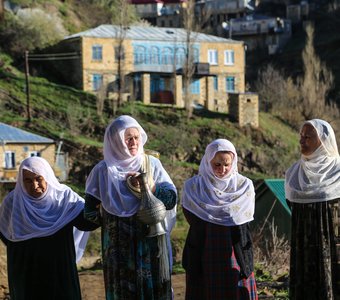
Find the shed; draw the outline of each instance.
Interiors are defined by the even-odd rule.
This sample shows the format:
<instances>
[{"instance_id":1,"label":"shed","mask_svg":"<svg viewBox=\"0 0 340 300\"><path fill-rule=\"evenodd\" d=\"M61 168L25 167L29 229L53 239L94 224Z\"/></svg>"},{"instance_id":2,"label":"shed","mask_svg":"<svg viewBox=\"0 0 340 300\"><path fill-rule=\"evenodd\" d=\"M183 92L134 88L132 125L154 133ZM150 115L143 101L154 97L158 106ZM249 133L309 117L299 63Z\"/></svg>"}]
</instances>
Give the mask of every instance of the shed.
<instances>
[{"instance_id":1,"label":"shed","mask_svg":"<svg viewBox=\"0 0 340 300\"><path fill-rule=\"evenodd\" d=\"M254 220L252 223L253 227L262 229L269 226L265 225L274 222L275 227L277 227L277 232L278 236L285 236L290 240L291 222L291 211L286 201L284 187L285 179L264 179L256 188L255 207L255 211Z\"/></svg>"},{"instance_id":2,"label":"shed","mask_svg":"<svg viewBox=\"0 0 340 300\"><path fill-rule=\"evenodd\" d=\"M7 181L15 181L17 174L18 168L22 160L31 156L40 156L46 159L52 167L55 165L55 144L54 140L17 128L0 122L0 181L6 182Z\"/></svg>"}]
</instances>

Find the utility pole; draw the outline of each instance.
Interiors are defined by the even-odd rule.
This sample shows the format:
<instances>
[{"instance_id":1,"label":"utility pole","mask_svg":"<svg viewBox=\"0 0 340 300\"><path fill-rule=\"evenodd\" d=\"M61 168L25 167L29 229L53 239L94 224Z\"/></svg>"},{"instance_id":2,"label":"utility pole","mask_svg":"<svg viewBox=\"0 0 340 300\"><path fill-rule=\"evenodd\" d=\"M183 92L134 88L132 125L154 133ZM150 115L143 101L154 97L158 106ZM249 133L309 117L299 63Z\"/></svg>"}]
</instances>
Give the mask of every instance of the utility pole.
<instances>
[{"instance_id":1,"label":"utility pole","mask_svg":"<svg viewBox=\"0 0 340 300\"><path fill-rule=\"evenodd\" d=\"M0 0L0 22L2 22L4 18L4 1L2 0Z\"/></svg>"},{"instance_id":2,"label":"utility pole","mask_svg":"<svg viewBox=\"0 0 340 300\"><path fill-rule=\"evenodd\" d=\"M29 72L28 55L29 51L26 50L25 53L25 69L26 87L26 97L27 103L26 101L27 117L27 122L29 123L31 122L30 107L30 96L29 79Z\"/></svg>"}]
</instances>

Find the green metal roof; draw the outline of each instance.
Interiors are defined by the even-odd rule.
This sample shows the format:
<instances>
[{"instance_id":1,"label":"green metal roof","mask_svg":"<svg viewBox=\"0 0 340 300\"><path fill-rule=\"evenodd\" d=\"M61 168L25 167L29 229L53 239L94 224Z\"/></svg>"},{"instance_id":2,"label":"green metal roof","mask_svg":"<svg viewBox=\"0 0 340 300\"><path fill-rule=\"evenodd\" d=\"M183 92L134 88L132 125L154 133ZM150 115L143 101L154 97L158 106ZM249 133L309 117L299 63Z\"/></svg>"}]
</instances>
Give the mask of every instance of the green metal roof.
<instances>
[{"instance_id":1,"label":"green metal roof","mask_svg":"<svg viewBox=\"0 0 340 300\"><path fill-rule=\"evenodd\" d=\"M265 183L273 193L290 215L291 215L291 211L286 201L285 194L285 187L284 189L285 180L283 179L265 179L264 181Z\"/></svg>"}]
</instances>

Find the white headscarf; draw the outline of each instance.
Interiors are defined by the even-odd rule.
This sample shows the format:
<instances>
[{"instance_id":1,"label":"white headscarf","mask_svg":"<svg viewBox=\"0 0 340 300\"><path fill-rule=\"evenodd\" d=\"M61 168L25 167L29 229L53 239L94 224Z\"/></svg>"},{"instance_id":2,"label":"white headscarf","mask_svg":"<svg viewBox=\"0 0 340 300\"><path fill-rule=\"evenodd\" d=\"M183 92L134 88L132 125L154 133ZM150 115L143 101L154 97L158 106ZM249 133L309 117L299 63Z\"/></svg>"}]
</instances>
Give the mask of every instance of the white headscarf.
<instances>
[{"instance_id":1,"label":"white headscarf","mask_svg":"<svg viewBox=\"0 0 340 300\"><path fill-rule=\"evenodd\" d=\"M290 202L307 203L321 202L339 198L340 198L340 160L335 135L333 129L330 124L323 120L318 119L315 119L304 122L301 128L306 124L310 124L314 127L321 142L321 144L310 156L301 155L301 159L296 162L286 171L285 190L286 197Z\"/></svg>"},{"instance_id":2,"label":"white headscarf","mask_svg":"<svg viewBox=\"0 0 340 300\"><path fill-rule=\"evenodd\" d=\"M229 226L240 225L253 220L255 204L255 194L253 184L251 180L239 174L237 167L237 154L234 146L230 141L223 139L217 139L208 145L199 167L199 174L191 178L185 182L182 198L182 206L203 220L212 223L225 226ZM233 153L232 167L228 174L222 178L215 177L211 164L211 161L214 157L216 153L221 151L225 151Z\"/></svg>"},{"instance_id":3,"label":"white headscarf","mask_svg":"<svg viewBox=\"0 0 340 300\"><path fill-rule=\"evenodd\" d=\"M127 188L126 177L127 173L134 171L138 172L142 165L144 157L144 151L143 146L147 140L147 135L143 129L136 120L129 116L124 115L117 118L107 127L104 138L104 160L100 162L94 167L86 181L86 192L102 202L102 205L106 211L113 215L121 217L129 217L135 214L139 208L140 204L140 200ZM154 157L150 157L152 168L152 173L155 184L162 184L168 188L176 191L174 184L158 159ZM124 135L126 128L137 128L141 136L138 153L135 157L131 155L125 142ZM176 206L172 209L167 211L166 217L164 221L168 237L175 223L176 217Z\"/></svg>"},{"instance_id":4,"label":"white headscarf","mask_svg":"<svg viewBox=\"0 0 340 300\"><path fill-rule=\"evenodd\" d=\"M14 242L27 240L33 238L45 237L52 235L61 229L79 215L84 207L84 199L74 192L67 186L59 183L50 165L45 159L38 157L30 157L21 162L15 188L5 198L0 207L0 230L7 239ZM47 188L44 194L38 198L34 198L29 195L24 187L23 178L23 170L27 170L36 174L43 176L47 184ZM74 228L75 247L77 255L77 261L81 258L89 234Z\"/></svg>"},{"instance_id":5,"label":"white headscarf","mask_svg":"<svg viewBox=\"0 0 340 300\"><path fill-rule=\"evenodd\" d=\"M86 193L91 195L102 201L102 205L106 211L114 215L125 217L135 214L140 204L140 202L131 192L127 187L126 182L126 175L130 172L138 172L143 162L144 156L143 146L147 140L147 135L143 129L136 120L129 116L124 115L117 118L107 127L104 138L104 158L105 166L102 161L92 171L89 176L86 183ZM137 155L133 156L131 155L125 142L124 135L126 128L137 128L140 134L140 140ZM99 172L98 168L102 169Z\"/></svg>"}]
</instances>

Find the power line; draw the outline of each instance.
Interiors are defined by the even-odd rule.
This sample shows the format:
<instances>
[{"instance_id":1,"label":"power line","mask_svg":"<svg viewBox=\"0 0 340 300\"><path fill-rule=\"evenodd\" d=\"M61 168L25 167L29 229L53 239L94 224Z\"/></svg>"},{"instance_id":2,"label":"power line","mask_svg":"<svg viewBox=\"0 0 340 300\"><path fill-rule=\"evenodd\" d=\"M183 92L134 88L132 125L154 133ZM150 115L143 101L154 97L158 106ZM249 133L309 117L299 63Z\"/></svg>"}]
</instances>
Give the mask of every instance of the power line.
<instances>
[{"instance_id":1,"label":"power line","mask_svg":"<svg viewBox=\"0 0 340 300\"><path fill-rule=\"evenodd\" d=\"M43 61L60 60L65 60L78 59L81 57L79 56L72 56L70 57L56 57L52 58L54 57L48 58L28 58L29 61Z\"/></svg>"},{"instance_id":2,"label":"power line","mask_svg":"<svg viewBox=\"0 0 340 300\"><path fill-rule=\"evenodd\" d=\"M67 139L63 138L64 145L76 152L79 152L87 156L91 160L96 162L98 161L98 157L97 155L93 155L90 151L88 152L80 149L76 146L72 145ZM40 110L36 108L32 107L31 106L31 111L35 113L39 114L39 118L34 118L34 117L31 119L42 119L47 122L55 122L55 120L46 116L42 115ZM0 91L10 98L17 101L11 102L12 105L15 106L19 109L23 107L18 103L19 99L11 95L7 91L0 89ZM72 130L70 127L70 129L65 126L66 127L59 127L60 132L61 131L67 131ZM52 137L49 137L57 141L58 139L59 138L56 139ZM21 128L25 130L25 129L26 128L22 127Z\"/></svg>"},{"instance_id":3,"label":"power line","mask_svg":"<svg viewBox=\"0 0 340 300\"><path fill-rule=\"evenodd\" d=\"M67 53L52 53L48 54L44 53L40 54L30 54L27 56L32 57L41 57L58 56L63 56L76 55L80 55L80 52L71 52Z\"/></svg>"}]
</instances>

